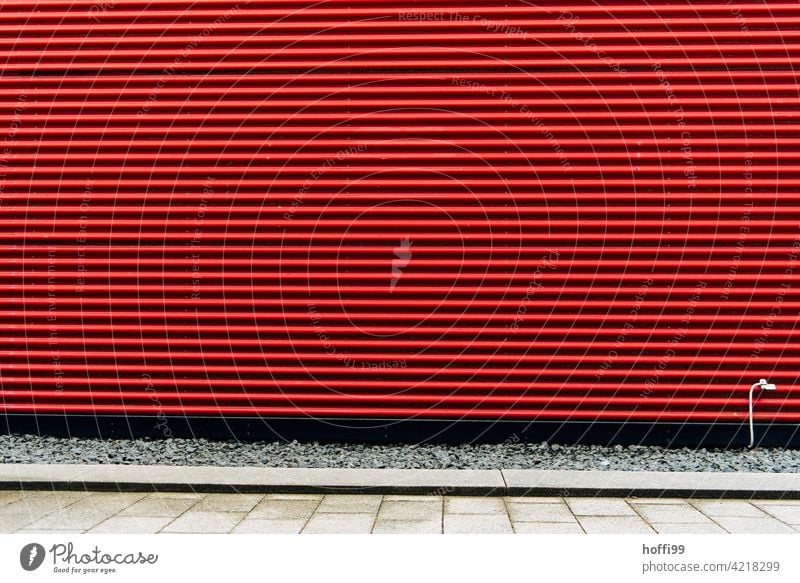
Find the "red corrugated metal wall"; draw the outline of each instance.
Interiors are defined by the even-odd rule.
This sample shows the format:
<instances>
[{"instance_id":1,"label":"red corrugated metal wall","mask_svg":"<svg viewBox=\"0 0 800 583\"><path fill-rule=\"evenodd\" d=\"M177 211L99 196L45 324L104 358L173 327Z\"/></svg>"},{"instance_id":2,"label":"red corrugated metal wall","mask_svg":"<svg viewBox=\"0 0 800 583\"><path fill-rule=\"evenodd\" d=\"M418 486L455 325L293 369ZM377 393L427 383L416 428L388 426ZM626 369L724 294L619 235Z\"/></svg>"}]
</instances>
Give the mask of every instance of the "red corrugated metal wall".
<instances>
[{"instance_id":1,"label":"red corrugated metal wall","mask_svg":"<svg viewBox=\"0 0 800 583\"><path fill-rule=\"evenodd\" d=\"M415 2L270 0L0 1L0 69L2 320L0 408L6 412L540 419L713 421L745 418L749 384L767 376L780 390L758 400L757 420L800 421L797 260L800 243L799 3L655 3L647 6L433 0Z\"/></svg>"}]
</instances>

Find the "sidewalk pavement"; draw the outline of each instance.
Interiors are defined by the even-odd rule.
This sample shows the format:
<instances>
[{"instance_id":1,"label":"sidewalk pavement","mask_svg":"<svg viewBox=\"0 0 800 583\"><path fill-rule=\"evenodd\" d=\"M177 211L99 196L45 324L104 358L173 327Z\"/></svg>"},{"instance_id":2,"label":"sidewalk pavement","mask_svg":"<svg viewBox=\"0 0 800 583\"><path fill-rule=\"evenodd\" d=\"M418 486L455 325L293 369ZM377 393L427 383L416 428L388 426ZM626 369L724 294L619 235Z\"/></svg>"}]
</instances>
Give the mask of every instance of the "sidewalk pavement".
<instances>
[{"instance_id":1,"label":"sidewalk pavement","mask_svg":"<svg viewBox=\"0 0 800 583\"><path fill-rule=\"evenodd\" d=\"M500 497L373 495L267 494L246 494L49 491L0 491L0 531L4 533L37 533L60 534L87 533L427 533L633 533L689 534L694 533L796 533L800 531L800 501L760 500L717 500L666 498Z\"/></svg>"},{"instance_id":2,"label":"sidewalk pavement","mask_svg":"<svg viewBox=\"0 0 800 583\"><path fill-rule=\"evenodd\" d=\"M800 474L497 470L301 469L112 465L0 464L0 533L430 533L800 533Z\"/></svg>"}]
</instances>

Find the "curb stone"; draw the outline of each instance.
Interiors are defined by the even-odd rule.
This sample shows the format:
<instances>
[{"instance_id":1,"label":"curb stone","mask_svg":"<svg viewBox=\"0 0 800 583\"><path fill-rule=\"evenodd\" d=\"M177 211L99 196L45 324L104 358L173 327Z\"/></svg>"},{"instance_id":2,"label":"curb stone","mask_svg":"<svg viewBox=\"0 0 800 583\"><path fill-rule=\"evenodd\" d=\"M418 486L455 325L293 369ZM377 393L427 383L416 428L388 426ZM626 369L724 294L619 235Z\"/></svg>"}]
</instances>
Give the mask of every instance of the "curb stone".
<instances>
[{"instance_id":1,"label":"curb stone","mask_svg":"<svg viewBox=\"0 0 800 583\"><path fill-rule=\"evenodd\" d=\"M642 497L800 499L800 474L781 473L709 472L649 472L550 470L438 470L279 468L200 466L162 466L63 464L0 464L0 489L11 490L25 489L119 491L281 493L320 493L503 496L577 496Z\"/></svg>"}]
</instances>

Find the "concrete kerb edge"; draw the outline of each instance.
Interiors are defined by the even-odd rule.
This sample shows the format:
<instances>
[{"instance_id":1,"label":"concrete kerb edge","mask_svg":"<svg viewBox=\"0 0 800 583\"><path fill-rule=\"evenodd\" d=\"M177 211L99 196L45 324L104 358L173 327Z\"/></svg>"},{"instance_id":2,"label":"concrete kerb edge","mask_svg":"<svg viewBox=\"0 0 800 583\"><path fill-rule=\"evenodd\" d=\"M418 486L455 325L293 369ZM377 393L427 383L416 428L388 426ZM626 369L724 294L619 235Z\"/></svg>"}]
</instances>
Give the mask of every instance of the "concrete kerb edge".
<instances>
[{"instance_id":1,"label":"concrete kerb edge","mask_svg":"<svg viewBox=\"0 0 800 583\"><path fill-rule=\"evenodd\" d=\"M719 473L700 475L696 473L530 471L527 476L516 470L494 470L470 473L458 470L389 470L336 470L335 475L324 470L296 471L277 468L261 468L266 479L259 479L259 473L252 468L186 467L153 467L158 479L130 479L123 476L113 479L115 472L108 466L96 466L98 476L92 476L94 466L83 466L76 473L76 466L47 465L44 477L14 464L0 464L0 490L57 490L119 492L193 492L226 493L325 494L365 494L471 496L647 497L769 499L800 499L800 474L765 474ZM143 473L152 466L137 466Z\"/></svg>"}]
</instances>

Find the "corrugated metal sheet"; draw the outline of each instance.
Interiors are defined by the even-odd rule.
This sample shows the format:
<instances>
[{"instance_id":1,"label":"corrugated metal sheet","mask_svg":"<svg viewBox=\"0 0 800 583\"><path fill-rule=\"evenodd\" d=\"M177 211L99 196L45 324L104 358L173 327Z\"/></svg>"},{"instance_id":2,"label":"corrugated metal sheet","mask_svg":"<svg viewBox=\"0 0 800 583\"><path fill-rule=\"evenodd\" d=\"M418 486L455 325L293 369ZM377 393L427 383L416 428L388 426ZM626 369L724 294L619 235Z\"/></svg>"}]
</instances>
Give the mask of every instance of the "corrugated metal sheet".
<instances>
[{"instance_id":1,"label":"corrugated metal sheet","mask_svg":"<svg viewBox=\"0 0 800 583\"><path fill-rule=\"evenodd\" d=\"M750 383L767 376L781 390L758 400L757 420L800 421L797 259L800 242L800 137L797 65L800 54L800 4L777 2L616 5L423 1L418 2L254 0L4 1L0 3L0 76L2 316L0 410L13 412L591 420L704 421L744 419Z\"/></svg>"}]
</instances>

